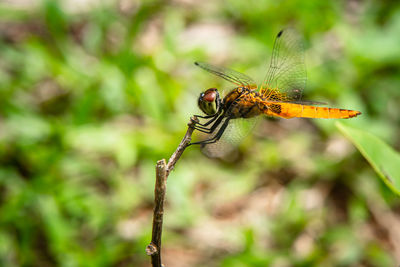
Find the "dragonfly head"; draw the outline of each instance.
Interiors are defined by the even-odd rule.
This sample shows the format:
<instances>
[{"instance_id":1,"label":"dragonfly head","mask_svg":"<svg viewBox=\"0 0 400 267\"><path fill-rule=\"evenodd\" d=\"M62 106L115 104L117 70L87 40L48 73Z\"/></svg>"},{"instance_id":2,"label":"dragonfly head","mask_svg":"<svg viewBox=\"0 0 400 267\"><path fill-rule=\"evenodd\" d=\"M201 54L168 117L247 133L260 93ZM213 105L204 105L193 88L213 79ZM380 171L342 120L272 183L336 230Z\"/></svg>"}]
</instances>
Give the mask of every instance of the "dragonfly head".
<instances>
[{"instance_id":1,"label":"dragonfly head","mask_svg":"<svg viewBox=\"0 0 400 267\"><path fill-rule=\"evenodd\" d=\"M211 88L204 91L206 92L201 93L198 99L198 105L201 110L206 114L209 115L213 115L220 111L221 104L221 100L217 89L215 88Z\"/></svg>"}]
</instances>

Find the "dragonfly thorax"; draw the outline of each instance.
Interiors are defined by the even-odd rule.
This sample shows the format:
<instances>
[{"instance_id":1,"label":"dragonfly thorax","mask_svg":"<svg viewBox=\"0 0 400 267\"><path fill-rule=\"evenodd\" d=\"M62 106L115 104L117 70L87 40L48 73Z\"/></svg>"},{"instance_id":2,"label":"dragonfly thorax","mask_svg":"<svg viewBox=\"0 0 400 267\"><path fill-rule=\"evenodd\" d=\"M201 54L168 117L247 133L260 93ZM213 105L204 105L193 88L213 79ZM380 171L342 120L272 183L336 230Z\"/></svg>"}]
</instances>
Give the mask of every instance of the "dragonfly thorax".
<instances>
[{"instance_id":1,"label":"dragonfly thorax","mask_svg":"<svg viewBox=\"0 0 400 267\"><path fill-rule=\"evenodd\" d=\"M201 110L206 114L209 115L213 115L219 112L220 110L221 105L221 101L218 90L215 88L211 88L204 91L206 92L201 93L198 99L198 105Z\"/></svg>"}]
</instances>

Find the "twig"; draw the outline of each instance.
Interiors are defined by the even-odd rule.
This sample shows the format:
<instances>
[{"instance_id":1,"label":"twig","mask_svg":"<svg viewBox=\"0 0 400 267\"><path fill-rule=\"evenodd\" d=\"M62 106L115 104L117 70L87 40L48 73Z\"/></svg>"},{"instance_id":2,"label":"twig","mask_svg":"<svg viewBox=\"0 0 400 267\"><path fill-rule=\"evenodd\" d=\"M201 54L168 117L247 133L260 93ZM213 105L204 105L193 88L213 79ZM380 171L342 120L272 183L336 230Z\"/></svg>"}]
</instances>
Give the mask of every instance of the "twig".
<instances>
[{"instance_id":1,"label":"twig","mask_svg":"<svg viewBox=\"0 0 400 267\"><path fill-rule=\"evenodd\" d=\"M169 174L174 168L175 165L183 153L185 149L190 143L192 134L194 130L194 124L199 121L196 117L192 117L188 125L188 129L184 137L176 150L170 158L167 165L165 159L160 160L157 162L156 169L155 198L155 203L153 217L152 239L150 244L147 246L146 251L147 255L151 256L152 267L160 267L164 266L161 262L161 242L164 208L166 185L167 178Z\"/></svg>"},{"instance_id":2,"label":"twig","mask_svg":"<svg viewBox=\"0 0 400 267\"><path fill-rule=\"evenodd\" d=\"M155 198L155 204L153 218L152 240L146 249L146 253L151 256L152 266L161 266L161 239L163 219L164 203L166 187L166 163L165 159L157 161L156 170Z\"/></svg>"},{"instance_id":3,"label":"twig","mask_svg":"<svg viewBox=\"0 0 400 267\"><path fill-rule=\"evenodd\" d=\"M179 159L183 153L185 149L189 144L190 143L192 134L194 130L193 126L198 122L198 118L193 116L188 124L188 129L184 137L176 150L170 158L167 165L167 178L171 170L173 170L176 163Z\"/></svg>"}]
</instances>

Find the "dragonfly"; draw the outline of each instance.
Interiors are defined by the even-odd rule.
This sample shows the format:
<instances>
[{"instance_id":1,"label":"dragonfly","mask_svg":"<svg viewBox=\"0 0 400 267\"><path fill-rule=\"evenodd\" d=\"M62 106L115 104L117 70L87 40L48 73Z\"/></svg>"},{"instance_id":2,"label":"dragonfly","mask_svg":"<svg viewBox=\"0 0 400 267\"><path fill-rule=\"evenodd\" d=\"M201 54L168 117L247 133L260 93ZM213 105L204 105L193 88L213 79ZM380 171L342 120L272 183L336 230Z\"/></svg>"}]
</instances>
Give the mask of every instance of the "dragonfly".
<instances>
[{"instance_id":1,"label":"dragonfly","mask_svg":"<svg viewBox=\"0 0 400 267\"><path fill-rule=\"evenodd\" d=\"M313 118L336 119L346 119L355 117L361 114L359 111L339 108L321 107L327 103L301 100L303 90L306 85L306 72L303 43L299 35L295 30L290 28L281 31L277 34L274 44L269 68L263 81L259 86L249 76L234 70L209 64L204 62L195 62L195 65L234 84L235 88L222 97L217 88L210 88L201 93L198 99L198 106L205 115L195 115L204 121L195 123L194 128L206 135L206 139L191 144L199 144L208 149L210 155L220 149L222 143L230 143L226 140L232 139L232 135L237 135L236 139L240 139L250 130L259 116L264 115L288 119L293 118ZM243 130L242 124L247 124L247 130Z\"/></svg>"}]
</instances>

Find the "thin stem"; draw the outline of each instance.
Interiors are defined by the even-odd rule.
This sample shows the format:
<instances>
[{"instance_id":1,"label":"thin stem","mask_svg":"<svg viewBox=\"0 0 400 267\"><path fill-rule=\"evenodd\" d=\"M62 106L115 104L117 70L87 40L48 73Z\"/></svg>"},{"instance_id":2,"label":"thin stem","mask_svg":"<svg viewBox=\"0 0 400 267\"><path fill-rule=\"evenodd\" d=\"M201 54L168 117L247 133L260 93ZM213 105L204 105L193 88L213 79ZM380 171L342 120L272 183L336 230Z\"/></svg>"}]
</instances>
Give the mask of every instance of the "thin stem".
<instances>
[{"instance_id":1,"label":"thin stem","mask_svg":"<svg viewBox=\"0 0 400 267\"><path fill-rule=\"evenodd\" d=\"M198 124L198 120L197 117L192 117L189 122L188 125L188 129L184 137L176 150L172 155L169 160L167 166L167 178L171 170L173 170L176 163L179 159L183 153L185 149L190 143L192 134L195 128L194 127L197 122Z\"/></svg>"},{"instance_id":2,"label":"thin stem","mask_svg":"<svg viewBox=\"0 0 400 267\"><path fill-rule=\"evenodd\" d=\"M166 163L165 159L157 161L156 170L155 198L155 204L153 216L152 240L146 249L146 253L151 256L152 266L161 266L161 240L163 219L164 205L165 196L166 188L166 177L167 179L166 170Z\"/></svg>"},{"instance_id":3,"label":"thin stem","mask_svg":"<svg viewBox=\"0 0 400 267\"><path fill-rule=\"evenodd\" d=\"M159 160L156 166L155 200L155 204L154 208L153 219L152 238L151 243L147 246L146 251L147 255L151 256L152 267L162 267L163 265L161 261L161 247L162 227L163 221L164 207L166 188L166 182L170 172L173 170L175 165L183 153L185 149L190 143L192 134L195 128L194 127L198 121L197 117L193 117L188 124L188 129L184 137L176 150L172 155L169 160L167 165L165 159Z\"/></svg>"}]
</instances>

